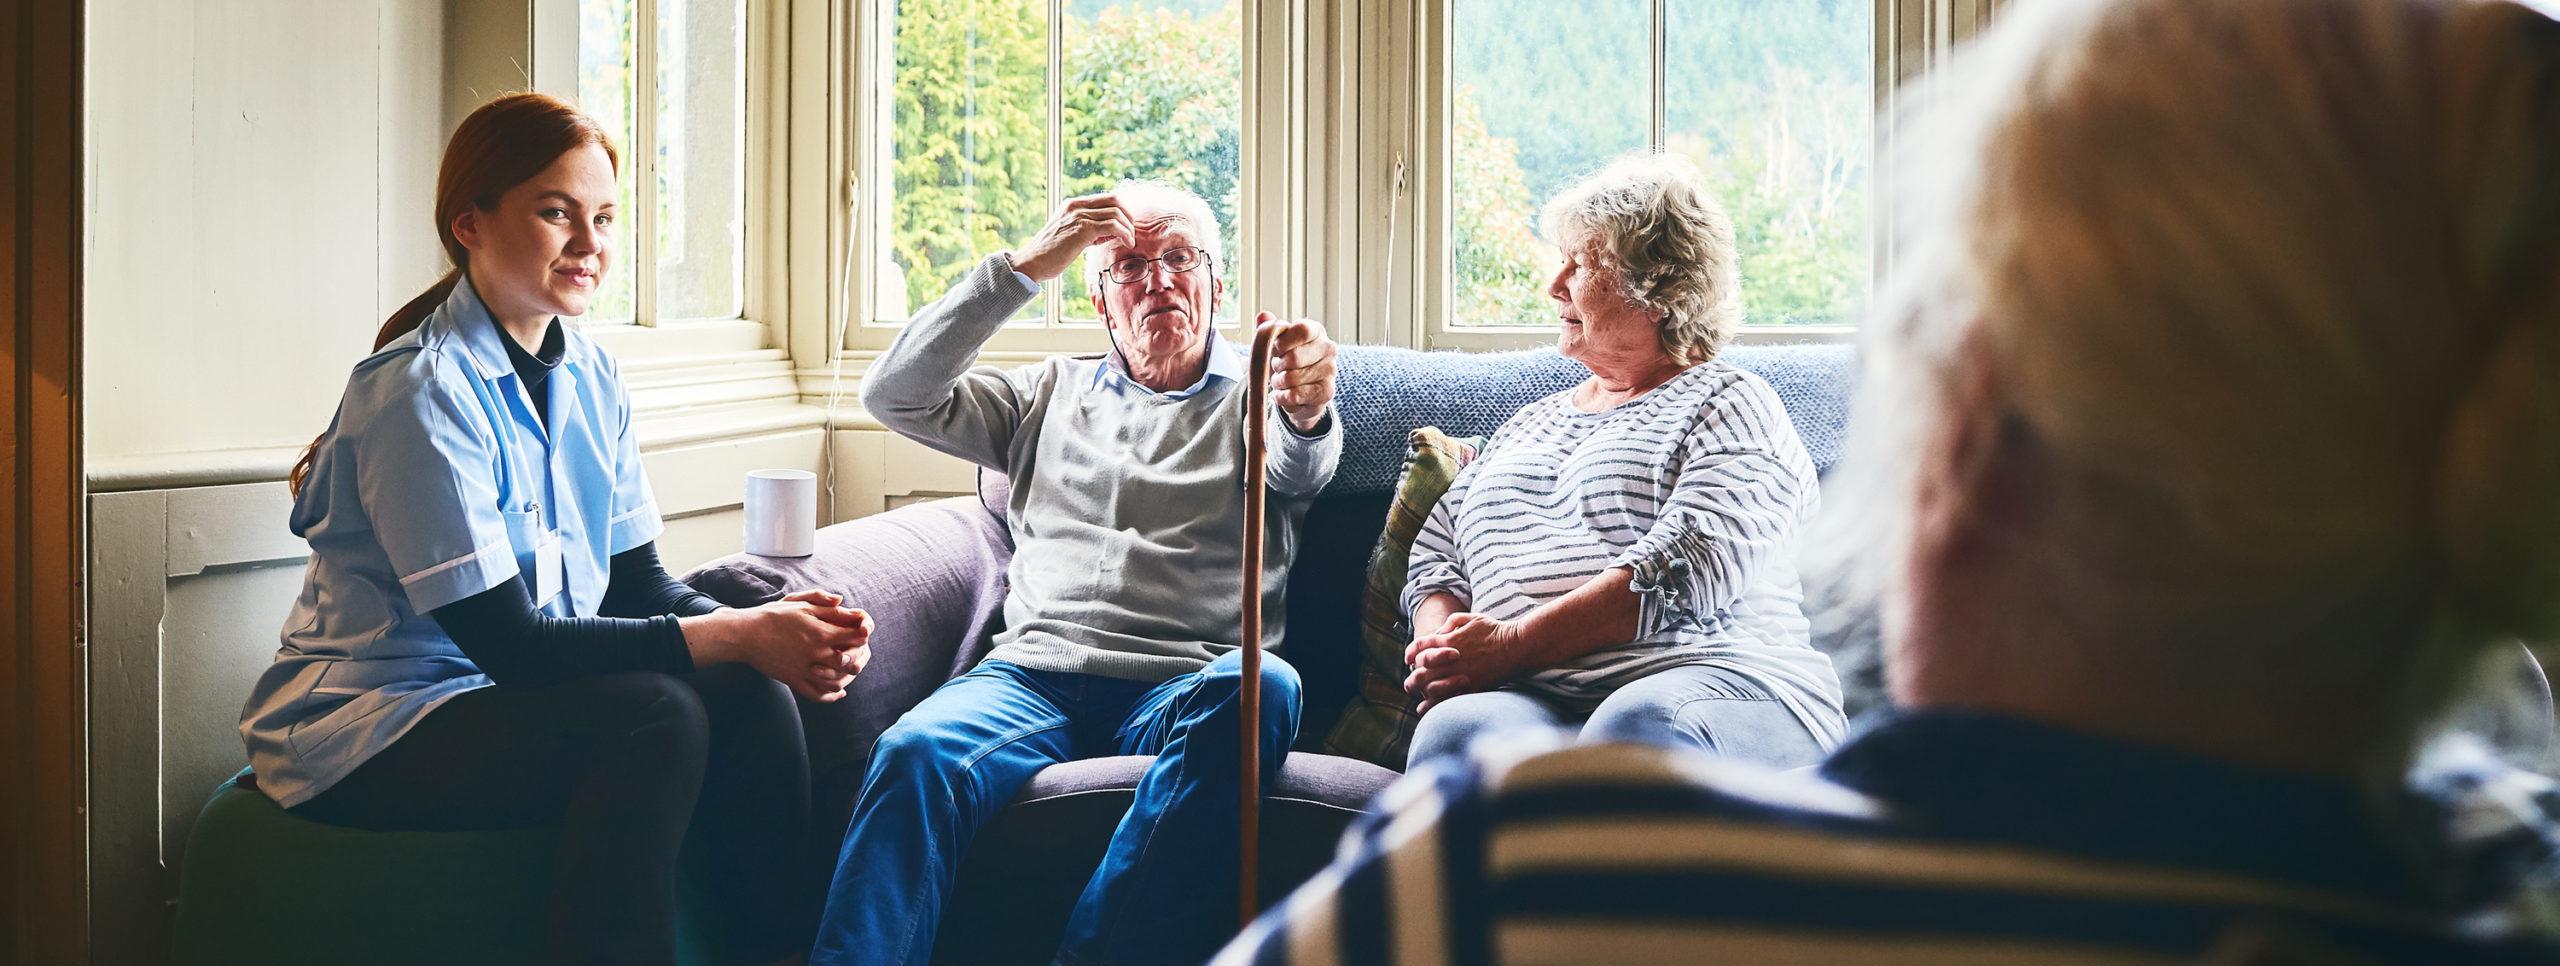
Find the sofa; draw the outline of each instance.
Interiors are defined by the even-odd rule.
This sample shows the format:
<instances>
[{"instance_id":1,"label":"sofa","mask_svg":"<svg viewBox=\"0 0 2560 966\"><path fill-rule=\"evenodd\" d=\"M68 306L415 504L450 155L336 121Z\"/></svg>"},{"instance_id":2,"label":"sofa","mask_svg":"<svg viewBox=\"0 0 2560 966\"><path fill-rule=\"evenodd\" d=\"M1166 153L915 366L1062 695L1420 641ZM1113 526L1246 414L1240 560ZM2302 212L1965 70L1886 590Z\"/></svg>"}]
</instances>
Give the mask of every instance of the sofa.
<instances>
[{"instance_id":1,"label":"sofa","mask_svg":"<svg viewBox=\"0 0 2560 966\"><path fill-rule=\"evenodd\" d=\"M1488 434L1524 404L1577 383L1588 371L1550 350L1479 354L1344 345L1339 358L1338 406L1346 443L1336 475L1304 517L1300 553L1286 587L1287 623L1282 653L1302 674L1305 704L1299 743L1265 795L1260 898L1273 903L1328 862L1345 827L1397 773L1376 764L1322 753L1321 742L1358 685L1362 596L1366 567L1380 536L1412 429L1430 424L1456 435ZM816 802L806 893L813 912L823 892L875 740L901 713L986 655L999 628L1010 545L1003 517L1010 485L1001 474L981 470L977 495L920 503L821 529L814 554L804 558L727 557L699 567L682 578L728 605L748 605L804 588L830 589L873 614L872 661L840 702L804 705ZM1076 895L1098 862L1147 759L1107 758L1056 765L1037 776L971 846L939 934L935 961L948 963L1036 963L1051 955ZM1839 454L1855 355L1846 345L1735 346L1723 356L1774 385L1820 469L1827 471ZM1875 675L1867 621L1839 621L1817 607L1817 645L1834 654L1851 692L1852 712L1873 700Z\"/></svg>"}]
</instances>

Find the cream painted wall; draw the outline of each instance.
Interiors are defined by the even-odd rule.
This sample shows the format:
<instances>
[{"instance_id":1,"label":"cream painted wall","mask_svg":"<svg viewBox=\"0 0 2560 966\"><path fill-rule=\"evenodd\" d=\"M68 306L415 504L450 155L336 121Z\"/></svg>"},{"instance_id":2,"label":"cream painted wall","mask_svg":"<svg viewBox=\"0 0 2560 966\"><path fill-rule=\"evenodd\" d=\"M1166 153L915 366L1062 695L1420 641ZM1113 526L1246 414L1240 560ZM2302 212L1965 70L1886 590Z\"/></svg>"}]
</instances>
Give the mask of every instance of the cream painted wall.
<instances>
[{"instance_id":1,"label":"cream painted wall","mask_svg":"<svg viewBox=\"0 0 2560 966\"><path fill-rule=\"evenodd\" d=\"M87 454L101 463L159 454L300 445L326 425L350 366L364 355L382 318L434 279L444 267L431 224L432 189L443 137L445 0L225 0L221 4L94 0L89 5L90 243L85 273Z\"/></svg>"},{"instance_id":2,"label":"cream painted wall","mask_svg":"<svg viewBox=\"0 0 2560 966\"><path fill-rule=\"evenodd\" d=\"M86 447L93 477L129 465L221 465L239 451L296 448L327 424L350 367L367 352L380 320L444 270L430 220L433 185L445 131L447 0L90 0L87 7L88 251L84 278ZM212 786L240 766L236 719L249 682L274 654L276 630L300 583L301 542L284 529L281 483L115 493L91 498L91 946L95 963L165 963L169 912L186 831Z\"/></svg>"}]
</instances>

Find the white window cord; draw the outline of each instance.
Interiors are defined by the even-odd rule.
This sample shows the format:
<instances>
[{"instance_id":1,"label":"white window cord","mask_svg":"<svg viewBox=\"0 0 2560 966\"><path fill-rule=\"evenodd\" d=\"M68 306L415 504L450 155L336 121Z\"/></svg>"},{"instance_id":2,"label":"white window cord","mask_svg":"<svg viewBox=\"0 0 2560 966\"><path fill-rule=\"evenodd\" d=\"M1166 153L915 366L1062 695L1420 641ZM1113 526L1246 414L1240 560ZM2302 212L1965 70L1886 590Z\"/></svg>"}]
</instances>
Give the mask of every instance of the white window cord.
<instances>
[{"instance_id":1,"label":"white window cord","mask_svg":"<svg viewBox=\"0 0 2560 966\"><path fill-rule=\"evenodd\" d=\"M830 358L830 378L821 437L821 476L824 481L826 516L831 522L841 518L836 500L836 468L834 460L834 435L837 430L836 415L843 388L842 372L845 352L845 337L851 326L850 296L856 249L852 232L848 232L839 260L835 301L830 317L827 351ZM844 214L847 224L858 224L861 180L858 170L848 169L845 177Z\"/></svg>"}]
</instances>

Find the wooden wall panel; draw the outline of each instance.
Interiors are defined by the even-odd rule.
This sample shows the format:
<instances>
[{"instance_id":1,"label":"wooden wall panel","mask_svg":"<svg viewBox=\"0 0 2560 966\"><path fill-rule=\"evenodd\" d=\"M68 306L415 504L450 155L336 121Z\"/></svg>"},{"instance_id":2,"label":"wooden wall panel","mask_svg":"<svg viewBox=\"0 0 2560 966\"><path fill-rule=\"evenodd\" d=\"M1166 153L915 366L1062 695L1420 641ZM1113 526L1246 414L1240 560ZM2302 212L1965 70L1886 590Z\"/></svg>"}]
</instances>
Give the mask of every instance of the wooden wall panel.
<instances>
[{"instance_id":1,"label":"wooden wall panel","mask_svg":"<svg viewBox=\"0 0 2560 966\"><path fill-rule=\"evenodd\" d=\"M166 963L172 914L186 837L209 792L241 766L244 754L236 723L251 682L271 662L280 628L300 586L305 546L285 527L289 502L282 482L101 494L91 497L91 572L97 597L91 617L90 752L92 766L90 944L95 963Z\"/></svg>"},{"instance_id":2,"label":"wooden wall panel","mask_svg":"<svg viewBox=\"0 0 2560 966\"><path fill-rule=\"evenodd\" d=\"M92 925L97 963L166 962L167 907L176 887L161 833L165 818L166 787L161 774L163 720L157 702L164 681L160 634L166 616L167 491L92 496L92 588L100 601L92 607L90 689Z\"/></svg>"}]
</instances>

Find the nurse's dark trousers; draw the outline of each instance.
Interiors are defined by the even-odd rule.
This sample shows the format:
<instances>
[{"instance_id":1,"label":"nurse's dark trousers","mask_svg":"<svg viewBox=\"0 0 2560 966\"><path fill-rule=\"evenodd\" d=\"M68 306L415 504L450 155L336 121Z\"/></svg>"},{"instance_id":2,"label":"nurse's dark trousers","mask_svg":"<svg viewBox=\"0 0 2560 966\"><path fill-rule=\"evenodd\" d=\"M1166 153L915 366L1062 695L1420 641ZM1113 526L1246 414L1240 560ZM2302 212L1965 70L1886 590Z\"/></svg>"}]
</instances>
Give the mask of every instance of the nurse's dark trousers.
<instances>
[{"instance_id":1,"label":"nurse's dark trousers","mask_svg":"<svg viewBox=\"0 0 2560 966\"><path fill-rule=\"evenodd\" d=\"M793 700L786 688L741 664L721 664L679 676L650 672L620 672L555 684L480 688L451 698L339 783L293 810L297 815L362 829L438 831L557 827L561 835L545 962L672 964L678 858L699 864L727 950L740 962L768 962L806 949L805 923L790 890L795 848L804 847L809 795L805 742Z\"/></svg>"}]
</instances>

